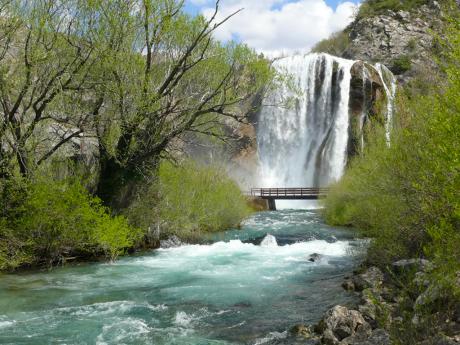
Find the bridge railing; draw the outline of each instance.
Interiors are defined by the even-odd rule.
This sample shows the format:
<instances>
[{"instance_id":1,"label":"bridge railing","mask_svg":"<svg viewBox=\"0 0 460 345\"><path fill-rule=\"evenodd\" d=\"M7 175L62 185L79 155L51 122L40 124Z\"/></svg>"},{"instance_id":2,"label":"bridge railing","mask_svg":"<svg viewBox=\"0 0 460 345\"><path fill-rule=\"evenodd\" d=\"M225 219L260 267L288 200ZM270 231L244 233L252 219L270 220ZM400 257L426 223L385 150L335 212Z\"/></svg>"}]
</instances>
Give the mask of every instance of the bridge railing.
<instances>
[{"instance_id":1,"label":"bridge railing","mask_svg":"<svg viewBox=\"0 0 460 345\"><path fill-rule=\"evenodd\" d=\"M316 195L320 196L325 195L329 192L329 188L251 188L250 195L254 197L290 197L313 196L317 196Z\"/></svg>"}]
</instances>

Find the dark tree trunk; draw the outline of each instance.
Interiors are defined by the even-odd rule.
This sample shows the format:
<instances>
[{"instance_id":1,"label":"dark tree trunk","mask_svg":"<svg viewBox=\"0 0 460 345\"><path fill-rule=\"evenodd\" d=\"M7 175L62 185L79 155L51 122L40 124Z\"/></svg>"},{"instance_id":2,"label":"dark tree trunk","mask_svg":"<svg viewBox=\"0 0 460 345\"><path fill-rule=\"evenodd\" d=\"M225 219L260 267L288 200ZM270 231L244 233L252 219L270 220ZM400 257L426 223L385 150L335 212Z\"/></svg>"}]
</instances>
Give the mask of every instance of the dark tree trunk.
<instances>
[{"instance_id":1,"label":"dark tree trunk","mask_svg":"<svg viewBox=\"0 0 460 345\"><path fill-rule=\"evenodd\" d=\"M142 180L142 178L134 170L122 166L113 158L111 157L106 159L101 158L101 167L98 185L97 188L97 195L103 200L104 204L116 212L118 212L128 207L133 199Z\"/></svg>"}]
</instances>

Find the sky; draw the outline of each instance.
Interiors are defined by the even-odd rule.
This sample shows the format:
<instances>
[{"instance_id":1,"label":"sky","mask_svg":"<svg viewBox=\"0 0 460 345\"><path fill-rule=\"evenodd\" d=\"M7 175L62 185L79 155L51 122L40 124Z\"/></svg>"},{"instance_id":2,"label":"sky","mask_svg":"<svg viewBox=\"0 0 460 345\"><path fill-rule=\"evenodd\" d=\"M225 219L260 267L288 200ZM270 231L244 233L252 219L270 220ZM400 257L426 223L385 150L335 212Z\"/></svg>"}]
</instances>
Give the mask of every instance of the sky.
<instances>
[{"instance_id":1,"label":"sky","mask_svg":"<svg viewBox=\"0 0 460 345\"><path fill-rule=\"evenodd\" d=\"M351 22L353 14L358 5L358 0L348 0L344 1L332 0L221 0L218 20L242 8L242 12L233 17L216 32L216 38L223 41L234 39L247 44L259 52L271 57L307 52L319 41L344 28ZM186 10L192 14L201 13L208 17L214 12L215 0L186 0Z\"/></svg>"}]
</instances>

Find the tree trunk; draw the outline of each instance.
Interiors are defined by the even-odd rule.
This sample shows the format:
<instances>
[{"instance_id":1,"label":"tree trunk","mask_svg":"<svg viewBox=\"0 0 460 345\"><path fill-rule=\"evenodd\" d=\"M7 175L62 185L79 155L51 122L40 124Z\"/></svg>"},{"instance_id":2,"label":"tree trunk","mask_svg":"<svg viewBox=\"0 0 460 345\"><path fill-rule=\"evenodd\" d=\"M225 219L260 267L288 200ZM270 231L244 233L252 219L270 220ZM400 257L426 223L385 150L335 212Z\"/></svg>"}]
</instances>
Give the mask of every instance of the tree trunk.
<instances>
[{"instance_id":1,"label":"tree trunk","mask_svg":"<svg viewBox=\"0 0 460 345\"><path fill-rule=\"evenodd\" d=\"M126 167L121 166L113 157L107 158L105 159L101 157L100 167L101 167L98 185L97 188L97 195L103 200L104 204L116 212L118 212L128 207L134 198L142 179L136 172Z\"/></svg>"}]
</instances>

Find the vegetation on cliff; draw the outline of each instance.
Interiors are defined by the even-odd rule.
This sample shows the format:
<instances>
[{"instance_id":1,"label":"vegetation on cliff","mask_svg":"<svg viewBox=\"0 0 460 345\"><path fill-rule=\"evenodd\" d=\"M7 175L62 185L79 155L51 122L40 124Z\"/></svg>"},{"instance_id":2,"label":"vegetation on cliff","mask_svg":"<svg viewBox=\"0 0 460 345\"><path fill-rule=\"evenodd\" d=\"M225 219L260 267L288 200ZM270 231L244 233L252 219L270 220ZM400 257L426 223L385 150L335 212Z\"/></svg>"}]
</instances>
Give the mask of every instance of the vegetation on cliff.
<instances>
[{"instance_id":1,"label":"vegetation on cliff","mask_svg":"<svg viewBox=\"0 0 460 345\"><path fill-rule=\"evenodd\" d=\"M455 319L456 310L460 305L460 285L458 279L460 267L460 157L460 83L460 25L457 16L447 30L443 53L439 61L443 71L436 84L424 84L424 95L414 94L413 90L400 90L396 116L399 122L392 135L390 148L386 143L383 135L375 135L373 142L369 143L363 155L353 160L343 179L332 188L325 203L325 217L330 224L352 225L362 230L363 234L372 238L367 257L369 263L385 269L395 260L411 258L426 258L433 262L433 268L427 277L427 285L434 287L424 303L414 303L421 286L411 283L414 276L409 276L401 287L407 303L401 303L404 319L403 328L393 329L396 344L416 344L428 334L442 330L448 320ZM424 316L416 322L412 318L420 313ZM377 133L383 129L375 128Z\"/></svg>"},{"instance_id":2,"label":"vegetation on cliff","mask_svg":"<svg viewBox=\"0 0 460 345\"><path fill-rule=\"evenodd\" d=\"M360 7L357 15L359 19L360 18L378 15L383 13L389 10L395 11L399 11L401 10L405 11L409 11L425 4L429 3L429 0L365 0Z\"/></svg>"}]
</instances>

